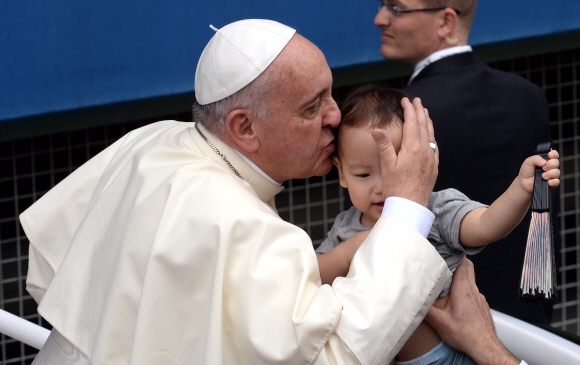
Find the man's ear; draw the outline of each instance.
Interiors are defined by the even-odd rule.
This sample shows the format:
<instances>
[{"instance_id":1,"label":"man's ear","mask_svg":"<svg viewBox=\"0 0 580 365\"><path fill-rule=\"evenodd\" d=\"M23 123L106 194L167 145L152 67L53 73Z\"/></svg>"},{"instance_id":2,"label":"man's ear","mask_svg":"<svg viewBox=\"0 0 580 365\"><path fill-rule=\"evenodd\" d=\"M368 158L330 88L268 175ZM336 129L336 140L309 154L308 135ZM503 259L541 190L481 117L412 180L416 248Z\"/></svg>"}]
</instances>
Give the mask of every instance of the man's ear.
<instances>
[{"instance_id":1,"label":"man's ear","mask_svg":"<svg viewBox=\"0 0 580 365\"><path fill-rule=\"evenodd\" d=\"M236 109L228 114L226 118L225 125L229 137L242 149L247 152L255 152L259 146L259 139L256 132L252 114L248 111L244 109Z\"/></svg>"},{"instance_id":2,"label":"man's ear","mask_svg":"<svg viewBox=\"0 0 580 365\"><path fill-rule=\"evenodd\" d=\"M343 173L342 166L339 158L335 155L334 157L333 155L333 163L337 168L339 175L339 181L340 185L344 188L348 188L347 183Z\"/></svg>"},{"instance_id":3,"label":"man's ear","mask_svg":"<svg viewBox=\"0 0 580 365\"><path fill-rule=\"evenodd\" d=\"M441 12L439 27L438 31L438 35L442 38L449 37L454 39L457 35L458 31L457 26L458 28L458 21L456 12L450 8L446 8Z\"/></svg>"}]
</instances>

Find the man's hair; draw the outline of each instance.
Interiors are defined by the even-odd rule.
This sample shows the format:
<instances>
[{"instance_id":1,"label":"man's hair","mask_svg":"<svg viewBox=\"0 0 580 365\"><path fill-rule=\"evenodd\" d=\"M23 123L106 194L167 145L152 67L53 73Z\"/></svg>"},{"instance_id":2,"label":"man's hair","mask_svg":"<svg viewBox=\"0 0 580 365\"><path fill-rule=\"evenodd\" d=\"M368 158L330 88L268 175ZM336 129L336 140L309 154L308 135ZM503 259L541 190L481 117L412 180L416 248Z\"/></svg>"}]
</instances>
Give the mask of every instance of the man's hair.
<instances>
[{"instance_id":1,"label":"man's hair","mask_svg":"<svg viewBox=\"0 0 580 365\"><path fill-rule=\"evenodd\" d=\"M340 145L341 131L344 128L383 128L387 126L397 119L403 122L404 118L404 112L400 101L405 97L412 99L409 95L404 92L381 83L370 83L358 87L354 89L349 93L341 104L341 111L342 117L337 136L337 145Z\"/></svg>"},{"instance_id":2,"label":"man's hair","mask_svg":"<svg viewBox=\"0 0 580 365\"><path fill-rule=\"evenodd\" d=\"M477 0L421 0L425 7L447 7L455 9L461 12L461 13L458 17L460 23L465 29L465 31L469 32L471 28L477 4Z\"/></svg>"},{"instance_id":3,"label":"man's hair","mask_svg":"<svg viewBox=\"0 0 580 365\"><path fill-rule=\"evenodd\" d=\"M259 118L264 118L271 117L271 112L269 104L270 94L274 86L275 81L268 69L250 83L240 90L228 97L206 105L201 105L195 100L193 107L193 114L201 124L212 133L219 136L224 130L226 118L231 111L238 109L246 109Z\"/></svg>"}]
</instances>

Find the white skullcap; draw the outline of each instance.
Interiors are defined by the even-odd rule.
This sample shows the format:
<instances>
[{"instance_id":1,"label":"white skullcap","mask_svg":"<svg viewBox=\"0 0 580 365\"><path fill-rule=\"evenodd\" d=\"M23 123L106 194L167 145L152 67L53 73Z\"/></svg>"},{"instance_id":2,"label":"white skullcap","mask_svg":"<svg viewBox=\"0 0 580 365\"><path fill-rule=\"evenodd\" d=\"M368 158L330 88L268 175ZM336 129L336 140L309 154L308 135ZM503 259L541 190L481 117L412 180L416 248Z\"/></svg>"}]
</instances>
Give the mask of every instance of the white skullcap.
<instances>
[{"instance_id":1,"label":"white skullcap","mask_svg":"<svg viewBox=\"0 0 580 365\"><path fill-rule=\"evenodd\" d=\"M261 19L246 19L229 24L218 30L210 25L216 32L203 51L198 63L195 76L195 96L200 105L208 104L226 98L246 86L262 73L274 60L288 43L296 31L290 27L274 21Z\"/></svg>"}]
</instances>

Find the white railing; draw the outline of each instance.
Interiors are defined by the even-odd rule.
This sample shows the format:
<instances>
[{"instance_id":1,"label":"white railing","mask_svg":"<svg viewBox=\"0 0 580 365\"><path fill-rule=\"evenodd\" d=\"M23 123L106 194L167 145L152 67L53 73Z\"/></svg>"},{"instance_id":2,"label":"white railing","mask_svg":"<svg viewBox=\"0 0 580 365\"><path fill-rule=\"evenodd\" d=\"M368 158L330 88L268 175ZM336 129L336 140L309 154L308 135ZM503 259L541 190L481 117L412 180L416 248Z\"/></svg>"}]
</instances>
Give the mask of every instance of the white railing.
<instances>
[{"instance_id":1,"label":"white railing","mask_svg":"<svg viewBox=\"0 0 580 365\"><path fill-rule=\"evenodd\" d=\"M540 328L493 310L491 311L499 338L510 351L519 359L523 359L530 365L576 364L580 364L580 346ZM17 340L39 349L43 346L50 332L49 330L0 309L0 332Z\"/></svg>"},{"instance_id":2,"label":"white railing","mask_svg":"<svg viewBox=\"0 0 580 365\"><path fill-rule=\"evenodd\" d=\"M37 349L41 349L51 331L35 324L22 318L0 309L0 332Z\"/></svg>"},{"instance_id":3,"label":"white railing","mask_svg":"<svg viewBox=\"0 0 580 365\"><path fill-rule=\"evenodd\" d=\"M565 365L580 364L580 346L550 332L500 312L491 310L498 336L504 345L519 359L523 359L530 365L549 365L560 364Z\"/></svg>"}]
</instances>

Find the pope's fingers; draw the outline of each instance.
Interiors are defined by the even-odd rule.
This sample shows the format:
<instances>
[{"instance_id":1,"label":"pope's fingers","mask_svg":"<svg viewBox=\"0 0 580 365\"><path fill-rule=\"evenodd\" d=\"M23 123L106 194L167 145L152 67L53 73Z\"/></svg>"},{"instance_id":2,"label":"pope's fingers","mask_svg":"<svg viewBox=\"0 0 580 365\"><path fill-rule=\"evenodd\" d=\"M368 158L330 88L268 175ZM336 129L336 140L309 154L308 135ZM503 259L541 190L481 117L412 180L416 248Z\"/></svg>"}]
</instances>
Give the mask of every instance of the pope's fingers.
<instances>
[{"instance_id":1,"label":"pope's fingers","mask_svg":"<svg viewBox=\"0 0 580 365\"><path fill-rule=\"evenodd\" d=\"M443 318L447 315L445 307L443 308L438 308L434 306L432 306L428 311L424 319L430 324L435 327L438 327L435 325L441 323L445 320Z\"/></svg>"},{"instance_id":2,"label":"pope's fingers","mask_svg":"<svg viewBox=\"0 0 580 365\"><path fill-rule=\"evenodd\" d=\"M434 142L434 133L432 128L432 124L422 105L420 98L416 97L411 101L405 97L400 101L404 111L403 137L402 144L402 150L408 149L414 151L413 153L424 151L420 153L432 152L429 142Z\"/></svg>"},{"instance_id":3,"label":"pope's fingers","mask_svg":"<svg viewBox=\"0 0 580 365\"><path fill-rule=\"evenodd\" d=\"M430 138L428 118L426 114L425 109L423 106L420 98L417 97L413 99L413 104L417 117L418 124L419 128L419 132L421 141L426 141L430 142L434 140Z\"/></svg>"},{"instance_id":4,"label":"pope's fingers","mask_svg":"<svg viewBox=\"0 0 580 365\"><path fill-rule=\"evenodd\" d=\"M459 273L460 276L465 278L468 280L475 280L475 276L474 267L473 263L467 258L464 258L456 269L455 274L456 275Z\"/></svg>"},{"instance_id":5,"label":"pope's fingers","mask_svg":"<svg viewBox=\"0 0 580 365\"><path fill-rule=\"evenodd\" d=\"M383 196L386 198L389 194L386 190L388 186L394 185L398 185L397 182L393 182L393 174L387 174L388 171L393 172L397 164L397 158L398 158L393 145L385 130L376 128L372 130L371 133L376 144L379 152L381 171L383 185L382 188Z\"/></svg>"},{"instance_id":6,"label":"pope's fingers","mask_svg":"<svg viewBox=\"0 0 580 365\"><path fill-rule=\"evenodd\" d=\"M428 109L424 108L426 109L424 109L427 122L428 130L428 137L430 145L434 143L435 160L438 167L439 159L439 146L437 145L434 133L434 128L433 123L429 115Z\"/></svg>"},{"instance_id":7,"label":"pope's fingers","mask_svg":"<svg viewBox=\"0 0 580 365\"><path fill-rule=\"evenodd\" d=\"M426 109L424 109L427 122L428 130L429 141L433 142L436 141L435 138L433 123L429 115L428 109L424 108Z\"/></svg>"},{"instance_id":8,"label":"pope's fingers","mask_svg":"<svg viewBox=\"0 0 580 365\"><path fill-rule=\"evenodd\" d=\"M387 134L383 129L376 128L371 131L371 133L376 144L379 149L379 152L383 152L393 146Z\"/></svg>"},{"instance_id":9,"label":"pope's fingers","mask_svg":"<svg viewBox=\"0 0 580 365\"><path fill-rule=\"evenodd\" d=\"M489 305L484 295L480 293L478 295L480 308L482 309L484 314L489 314Z\"/></svg>"},{"instance_id":10,"label":"pope's fingers","mask_svg":"<svg viewBox=\"0 0 580 365\"><path fill-rule=\"evenodd\" d=\"M402 144L405 144L418 141L420 137L421 132L415 103L416 97L411 104L408 98L404 97L401 101L401 105L403 109L404 118L403 131L403 137Z\"/></svg>"},{"instance_id":11,"label":"pope's fingers","mask_svg":"<svg viewBox=\"0 0 580 365\"><path fill-rule=\"evenodd\" d=\"M389 171L389 167L393 165L396 161L397 156L392 143L386 132L382 129L373 129L371 133L379 151L380 156L381 160L382 171Z\"/></svg>"},{"instance_id":12,"label":"pope's fingers","mask_svg":"<svg viewBox=\"0 0 580 365\"><path fill-rule=\"evenodd\" d=\"M480 310L481 313L485 323L488 327L488 328L490 332L495 334L496 333L495 324L492 317L489 305L484 295L483 294L479 294Z\"/></svg>"},{"instance_id":13,"label":"pope's fingers","mask_svg":"<svg viewBox=\"0 0 580 365\"><path fill-rule=\"evenodd\" d=\"M469 285L469 289L474 297L479 295L479 291L476 285L475 280L475 275L474 266L472 262L465 257L457 268L454 274L454 280L458 280L465 281Z\"/></svg>"}]
</instances>

